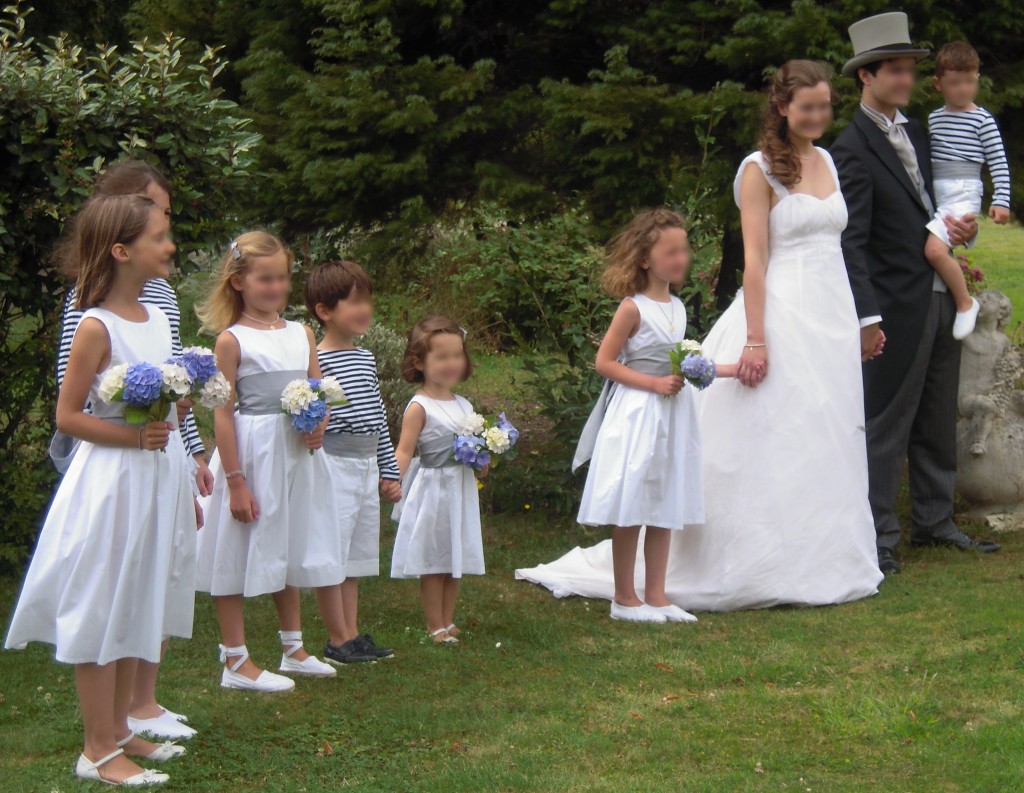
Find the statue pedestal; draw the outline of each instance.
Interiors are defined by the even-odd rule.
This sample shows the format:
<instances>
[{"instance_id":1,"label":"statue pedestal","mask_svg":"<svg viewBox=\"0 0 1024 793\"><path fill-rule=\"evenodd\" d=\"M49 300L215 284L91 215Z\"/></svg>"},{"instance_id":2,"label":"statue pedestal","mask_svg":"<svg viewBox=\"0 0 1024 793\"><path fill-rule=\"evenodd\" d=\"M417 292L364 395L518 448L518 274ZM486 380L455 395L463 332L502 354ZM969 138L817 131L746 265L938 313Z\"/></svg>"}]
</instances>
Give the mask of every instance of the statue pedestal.
<instances>
[{"instance_id":1,"label":"statue pedestal","mask_svg":"<svg viewBox=\"0 0 1024 793\"><path fill-rule=\"evenodd\" d=\"M962 342L962 348L958 402L960 415L957 426L957 490L971 505L969 517L986 521L993 530L1010 531L1024 528L1024 370L1021 353L1004 333L1012 312L1012 306L1005 294L988 289L977 297L981 306L975 331Z\"/></svg>"}]
</instances>

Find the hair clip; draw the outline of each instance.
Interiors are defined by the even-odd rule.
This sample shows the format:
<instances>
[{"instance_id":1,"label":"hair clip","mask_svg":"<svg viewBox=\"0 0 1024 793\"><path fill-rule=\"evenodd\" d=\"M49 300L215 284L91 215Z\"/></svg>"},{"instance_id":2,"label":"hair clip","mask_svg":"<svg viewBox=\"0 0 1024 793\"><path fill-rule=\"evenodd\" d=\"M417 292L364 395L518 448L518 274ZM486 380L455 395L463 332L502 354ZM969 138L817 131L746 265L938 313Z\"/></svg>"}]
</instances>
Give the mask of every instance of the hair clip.
<instances>
[{"instance_id":1,"label":"hair clip","mask_svg":"<svg viewBox=\"0 0 1024 793\"><path fill-rule=\"evenodd\" d=\"M242 253L238 245L237 241L232 241L229 247L233 260L237 261L242 257Z\"/></svg>"},{"instance_id":2,"label":"hair clip","mask_svg":"<svg viewBox=\"0 0 1024 793\"><path fill-rule=\"evenodd\" d=\"M459 330L461 333L463 341L465 342L467 338L468 334L467 330L465 328L460 326Z\"/></svg>"}]
</instances>

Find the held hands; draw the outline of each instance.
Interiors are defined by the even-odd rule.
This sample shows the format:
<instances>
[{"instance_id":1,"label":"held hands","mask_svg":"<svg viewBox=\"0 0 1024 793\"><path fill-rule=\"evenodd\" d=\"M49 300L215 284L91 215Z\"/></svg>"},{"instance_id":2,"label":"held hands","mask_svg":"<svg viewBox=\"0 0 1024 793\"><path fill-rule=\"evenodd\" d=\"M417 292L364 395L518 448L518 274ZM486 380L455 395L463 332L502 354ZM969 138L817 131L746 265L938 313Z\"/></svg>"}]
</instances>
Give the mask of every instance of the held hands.
<instances>
[{"instance_id":1,"label":"held hands","mask_svg":"<svg viewBox=\"0 0 1024 793\"><path fill-rule=\"evenodd\" d=\"M1005 225L1009 223L1010 217L1009 210L1003 207L991 206L988 215L997 225Z\"/></svg>"},{"instance_id":2,"label":"held hands","mask_svg":"<svg viewBox=\"0 0 1024 793\"><path fill-rule=\"evenodd\" d=\"M861 346L862 362L868 361L879 356L883 353L886 338L878 323L866 326L861 329Z\"/></svg>"},{"instance_id":3,"label":"held hands","mask_svg":"<svg viewBox=\"0 0 1024 793\"><path fill-rule=\"evenodd\" d=\"M160 421L149 422L142 426L138 434L138 447L144 450L155 451L165 449L169 441L170 432L175 429L174 425L168 422Z\"/></svg>"},{"instance_id":4,"label":"held hands","mask_svg":"<svg viewBox=\"0 0 1024 793\"><path fill-rule=\"evenodd\" d=\"M381 480L380 484L380 488L383 495L390 503L396 503L400 501L402 496L402 492L400 482L393 480Z\"/></svg>"},{"instance_id":5,"label":"held hands","mask_svg":"<svg viewBox=\"0 0 1024 793\"><path fill-rule=\"evenodd\" d=\"M194 458L197 464L197 468L195 478L200 495L205 497L212 494L214 482L214 477L208 466L202 454L195 454Z\"/></svg>"},{"instance_id":6,"label":"held hands","mask_svg":"<svg viewBox=\"0 0 1024 793\"><path fill-rule=\"evenodd\" d=\"M978 233L978 226L975 215L971 214L967 214L959 218L955 218L951 216L945 216L944 220L948 233L950 245L954 247L966 244L975 238Z\"/></svg>"},{"instance_id":7,"label":"held hands","mask_svg":"<svg viewBox=\"0 0 1024 793\"><path fill-rule=\"evenodd\" d=\"M673 396L679 393L685 385L685 381L681 375L670 375L666 376L653 378L652 390L657 394L668 397ZM482 471L480 475L485 475Z\"/></svg>"},{"instance_id":8,"label":"held hands","mask_svg":"<svg viewBox=\"0 0 1024 793\"><path fill-rule=\"evenodd\" d=\"M248 523L258 519L260 514L259 508L256 500L246 484L244 477L228 479L230 495L229 505L232 516L241 523Z\"/></svg>"},{"instance_id":9,"label":"held hands","mask_svg":"<svg viewBox=\"0 0 1024 793\"><path fill-rule=\"evenodd\" d=\"M738 363L736 376L743 385L750 388L755 388L766 378L768 371L768 355L766 346L748 346L744 347Z\"/></svg>"}]
</instances>

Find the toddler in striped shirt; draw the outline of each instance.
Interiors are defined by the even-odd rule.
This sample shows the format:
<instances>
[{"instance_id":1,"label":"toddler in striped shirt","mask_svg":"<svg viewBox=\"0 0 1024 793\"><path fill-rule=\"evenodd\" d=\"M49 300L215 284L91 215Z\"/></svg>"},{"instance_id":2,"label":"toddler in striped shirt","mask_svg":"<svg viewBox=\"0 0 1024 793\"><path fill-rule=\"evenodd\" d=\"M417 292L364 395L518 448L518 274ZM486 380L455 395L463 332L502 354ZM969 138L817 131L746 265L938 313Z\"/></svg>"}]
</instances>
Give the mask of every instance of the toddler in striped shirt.
<instances>
[{"instance_id":1,"label":"toddler in striped shirt","mask_svg":"<svg viewBox=\"0 0 1024 793\"><path fill-rule=\"evenodd\" d=\"M1001 135L995 120L989 112L975 104L979 81L980 58L967 42L957 41L944 46L936 55L934 85L945 101L944 106L933 111L929 117L933 186L937 210L927 227L930 232L925 249L926 257L949 288L956 302L957 314L953 329L954 338L963 339L973 331L979 308L978 302L969 294L962 269L952 254L944 218L980 214L983 196L982 169L987 164L995 191L988 215L996 224L1009 223L1010 189L1009 171Z\"/></svg>"}]
</instances>

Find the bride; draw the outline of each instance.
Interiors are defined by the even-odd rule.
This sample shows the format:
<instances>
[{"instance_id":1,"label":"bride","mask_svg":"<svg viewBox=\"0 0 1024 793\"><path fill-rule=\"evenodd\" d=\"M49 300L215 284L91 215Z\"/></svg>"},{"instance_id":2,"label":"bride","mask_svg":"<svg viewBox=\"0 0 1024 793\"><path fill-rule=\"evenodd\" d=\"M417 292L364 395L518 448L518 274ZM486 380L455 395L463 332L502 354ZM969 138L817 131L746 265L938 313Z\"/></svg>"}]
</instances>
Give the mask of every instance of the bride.
<instances>
[{"instance_id":1,"label":"bride","mask_svg":"<svg viewBox=\"0 0 1024 793\"><path fill-rule=\"evenodd\" d=\"M721 362L739 361L738 378L718 380L696 400L703 442L706 522L673 534L665 594L685 610L722 611L789 604L818 605L847 602L875 594L882 577L877 565L875 531L869 506L859 324L839 242L848 214L829 152L814 145L832 121L833 94L826 66L798 59L784 64L773 76L758 150L742 162L733 189L741 214L745 255L744 288L713 328L704 344L704 353ZM611 545L607 540L589 549L575 548L556 562L516 571L516 577L546 586L557 596L613 597ZM880 354L883 341L868 357Z\"/></svg>"}]
</instances>

